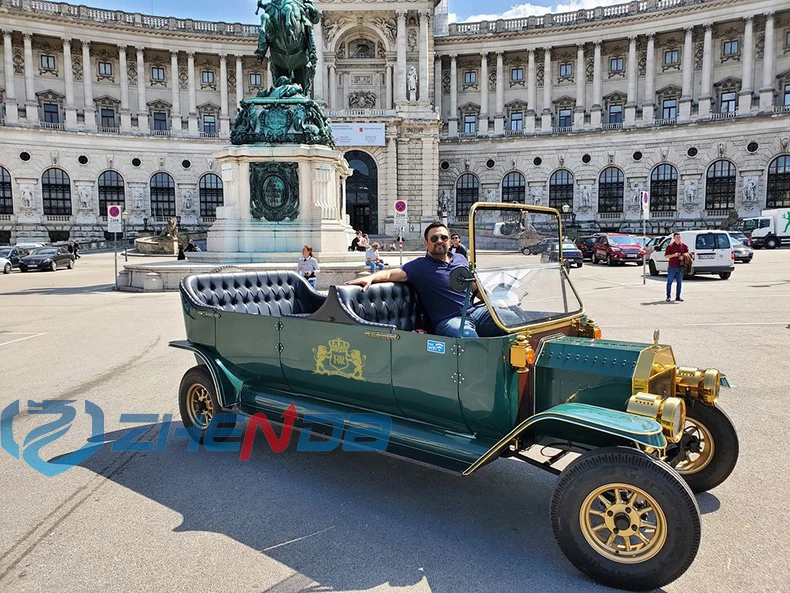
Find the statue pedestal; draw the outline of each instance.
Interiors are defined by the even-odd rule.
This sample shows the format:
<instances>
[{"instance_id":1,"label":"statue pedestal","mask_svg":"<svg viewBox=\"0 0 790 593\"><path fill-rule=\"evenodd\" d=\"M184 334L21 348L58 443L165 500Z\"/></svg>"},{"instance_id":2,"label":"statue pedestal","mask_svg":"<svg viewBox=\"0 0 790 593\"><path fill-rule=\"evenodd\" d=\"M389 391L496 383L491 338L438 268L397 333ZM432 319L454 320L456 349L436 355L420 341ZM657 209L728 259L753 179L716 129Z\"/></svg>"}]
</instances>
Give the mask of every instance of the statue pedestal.
<instances>
[{"instance_id":1,"label":"statue pedestal","mask_svg":"<svg viewBox=\"0 0 790 593\"><path fill-rule=\"evenodd\" d=\"M228 147L212 156L220 163L224 188L224 206L217 209L217 218L207 234L207 252L198 255L198 259L225 262L251 261L296 263L304 244L310 244L321 262L344 261L348 256L347 248L354 230L345 222L344 180L352 173L341 152L322 145L283 144L279 145L245 145Z\"/></svg>"}]
</instances>

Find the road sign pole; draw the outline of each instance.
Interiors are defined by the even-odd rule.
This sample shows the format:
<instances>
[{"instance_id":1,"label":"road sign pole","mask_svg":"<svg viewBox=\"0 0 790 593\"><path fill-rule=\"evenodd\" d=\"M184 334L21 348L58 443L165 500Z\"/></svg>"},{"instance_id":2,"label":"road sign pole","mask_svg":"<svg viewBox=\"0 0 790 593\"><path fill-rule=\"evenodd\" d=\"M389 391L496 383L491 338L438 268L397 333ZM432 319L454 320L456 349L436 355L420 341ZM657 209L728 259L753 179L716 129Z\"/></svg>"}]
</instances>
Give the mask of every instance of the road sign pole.
<instances>
[{"instance_id":1,"label":"road sign pole","mask_svg":"<svg viewBox=\"0 0 790 593\"><path fill-rule=\"evenodd\" d=\"M646 259L645 254L646 242L646 221L648 217L649 209L649 193L643 190L642 195L641 214L642 220L643 242L643 256L642 260L643 262L642 266L643 270L643 285L646 285Z\"/></svg>"},{"instance_id":2,"label":"road sign pole","mask_svg":"<svg viewBox=\"0 0 790 593\"><path fill-rule=\"evenodd\" d=\"M399 240L400 260L399 264L401 268L403 265L403 241L404 227L400 227Z\"/></svg>"},{"instance_id":3,"label":"road sign pole","mask_svg":"<svg viewBox=\"0 0 790 593\"><path fill-rule=\"evenodd\" d=\"M117 232L114 233L114 273L115 277L114 282L116 292L119 290L118 283L118 251Z\"/></svg>"}]
</instances>

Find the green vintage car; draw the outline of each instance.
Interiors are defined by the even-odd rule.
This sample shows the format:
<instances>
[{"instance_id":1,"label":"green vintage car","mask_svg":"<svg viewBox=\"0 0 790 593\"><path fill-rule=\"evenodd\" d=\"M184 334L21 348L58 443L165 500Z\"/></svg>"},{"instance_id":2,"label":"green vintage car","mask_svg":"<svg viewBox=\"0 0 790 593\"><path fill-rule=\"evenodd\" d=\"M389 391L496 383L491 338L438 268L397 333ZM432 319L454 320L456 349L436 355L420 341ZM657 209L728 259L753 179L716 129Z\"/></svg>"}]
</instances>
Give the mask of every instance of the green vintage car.
<instances>
[{"instance_id":1,"label":"green vintage car","mask_svg":"<svg viewBox=\"0 0 790 593\"><path fill-rule=\"evenodd\" d=\"M181 291L187 339L170 345L194 352L198 364L185 373L178 396L184 425L203 432L220 412L259 413L278 420L294 402L300 423L307 414L336 414L352 425L363 411L385 413L392 421L386 452L468 475L499 458L529 463L560 476L549 509L557 544L574 565L602 584L632 590L653 589L675 580L690 566L697 552L701 535L699 511L692 493L714 488L729 476L738 458L738 438L731 422L718 405L720 388L727 381L718 371L677 366L671 347L659 344L657 331L652 342L636 343L602 339L599 327L588 317L561 261L541 263L539 256L520 254L520 236L563 237L559 212L536 206L476 203L469 214L470 266L453 275L452 283L470 299L472 280L501 333L499 337L457 338L433 335L415 287L407 283L376 283L364 292L359 286L332 286L324 296L293 272L252 272L193 275L182 280Z\"/></svg>"}]
</instances>

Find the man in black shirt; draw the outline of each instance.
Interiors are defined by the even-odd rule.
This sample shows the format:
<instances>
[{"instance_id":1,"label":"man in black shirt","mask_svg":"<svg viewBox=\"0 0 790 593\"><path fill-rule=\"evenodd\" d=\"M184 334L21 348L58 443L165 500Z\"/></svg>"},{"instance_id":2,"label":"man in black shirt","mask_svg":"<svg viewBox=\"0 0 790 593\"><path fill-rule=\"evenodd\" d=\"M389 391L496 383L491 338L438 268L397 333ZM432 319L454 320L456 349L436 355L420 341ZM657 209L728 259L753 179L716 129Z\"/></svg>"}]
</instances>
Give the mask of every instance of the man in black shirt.
<instances>
[{"instance_id":1,"label":"man in black shirt","mask_svg":"<svg viewBox=\"0 0 790 593\"><path fill-rule=\"evenodd\" d=\"M451 246L449 252L454 254L457 253L464 256L466 258L468 258L468 254L466 248L461 244L459 235L457 233L453 233L451 237Z\"/></svg>"},{"instance_id":2,"label":"man in black shirt","mask_svg":"<svg viewBox=\"0 0 790 593\"><path fill-rule=\"evenodd\" d=\"M357 229L355 238L353 239L349 248L349 251L358 251L359 249L359 244L362 238L362 231Z\"/></svg>"}]
</instances>

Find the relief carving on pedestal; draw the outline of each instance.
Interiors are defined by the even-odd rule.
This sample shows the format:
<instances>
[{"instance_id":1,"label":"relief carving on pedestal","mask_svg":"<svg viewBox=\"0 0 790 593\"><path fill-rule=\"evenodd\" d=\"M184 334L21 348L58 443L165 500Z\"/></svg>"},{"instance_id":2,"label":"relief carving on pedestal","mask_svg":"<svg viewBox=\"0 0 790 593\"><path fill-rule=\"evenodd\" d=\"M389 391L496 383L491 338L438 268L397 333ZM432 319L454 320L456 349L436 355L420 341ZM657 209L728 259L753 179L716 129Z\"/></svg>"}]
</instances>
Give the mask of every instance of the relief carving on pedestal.
<instances>
[{"instance_id":1,"label":"relief carving on pedestal","mask_svg":"<svg viewBox=\"0 0 790 593\"><path fill-rule=\"evenodd\" d=\"M370 91L355 91L357 92L350 93L348 99L348 104L350 108L357 108L361 109L370 108L374 108L376 104L376 94Z\"/></svg>"}]
</instances>

